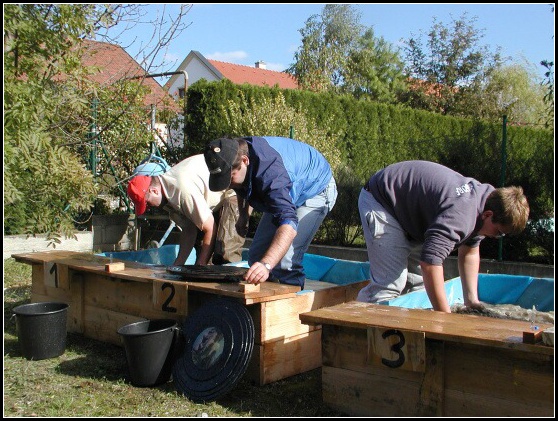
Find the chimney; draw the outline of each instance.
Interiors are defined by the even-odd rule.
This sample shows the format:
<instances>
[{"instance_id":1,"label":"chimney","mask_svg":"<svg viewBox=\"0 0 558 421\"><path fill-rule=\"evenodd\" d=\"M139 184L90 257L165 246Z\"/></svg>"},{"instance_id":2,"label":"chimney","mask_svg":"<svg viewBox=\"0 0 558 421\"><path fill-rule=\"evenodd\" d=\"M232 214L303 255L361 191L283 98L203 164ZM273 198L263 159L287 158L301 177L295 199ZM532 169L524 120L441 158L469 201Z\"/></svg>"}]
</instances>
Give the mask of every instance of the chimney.
<instances>
[{"instance_id":1,"label":"chimney","mask_svg":"<svg viewBox=\"0 0 558 421\"><path fill-rule=\"evenodd\" d=\"M266 69L266 63L260 60L255 63L255 67L258 68L262 69Z\"/></svg>"}]
</instances>

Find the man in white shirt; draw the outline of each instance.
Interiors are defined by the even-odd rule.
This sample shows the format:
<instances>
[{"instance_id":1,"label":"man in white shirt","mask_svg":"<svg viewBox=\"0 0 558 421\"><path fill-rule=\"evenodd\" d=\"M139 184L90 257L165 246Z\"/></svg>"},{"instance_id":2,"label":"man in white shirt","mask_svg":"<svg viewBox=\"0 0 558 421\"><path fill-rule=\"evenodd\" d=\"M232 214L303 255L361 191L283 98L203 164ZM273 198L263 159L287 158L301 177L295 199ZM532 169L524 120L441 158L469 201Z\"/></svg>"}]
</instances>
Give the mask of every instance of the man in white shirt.
<instances>
[{"instance_id":1,"label":"man in white shirt","mask_svg":"<svg viewBox=\"0 0 558 421\"><path fill-rule=\"evenodd\" d=\"M204 156L200 154L187 158L162 174L150 176L141 174L133 177L128 184L127 193L134 203L136 215L142 215L148 207L155 207L169 211L170 220L175 222L181 230L179 245L180 250L174 264L183 265L195 246L197 252L196 265L218 264L239 261L246 236L238 234L235 226L239 215L236 195L233 190L211 191L209 187L209 171L205 162Z\"/></svg>"}]
</instances>

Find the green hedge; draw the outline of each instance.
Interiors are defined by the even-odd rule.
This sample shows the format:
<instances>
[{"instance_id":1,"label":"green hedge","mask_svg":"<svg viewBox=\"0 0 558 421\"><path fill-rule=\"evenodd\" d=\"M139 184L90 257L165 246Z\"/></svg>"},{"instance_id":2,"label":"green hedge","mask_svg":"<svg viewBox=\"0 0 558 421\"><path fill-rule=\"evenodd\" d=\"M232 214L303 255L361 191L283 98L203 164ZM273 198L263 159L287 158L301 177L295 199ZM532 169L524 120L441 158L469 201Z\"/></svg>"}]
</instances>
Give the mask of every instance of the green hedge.
<instances>
[{"instance_id":1,"label":"green hedge","mask_svg":"<svg viewBox=\"0 0 558 421\"><path fill-rule=\"evenodd\" d=\"M227 110L233 102L238 108L238 120L259 118L253 104L281 100L295 115L304 114L303 128L294 126L295 138L306 141L297 137L297 133L313 133L323 141L332 142L342 168L349 168L354 179L361 183L377 170L397 161L420 159L438 162L466 175L496 186L500 186L502 163L502 122L481 122L402 107L357 100L352 97L296 90L286 90L234 84L227 80L212 82L201 80L191 85L187 91L186 146L188 154L200 153L207 142L215 138L227 135L233 136L270 135L289 137L289 130L282 125L273 133L237 133L231 124ZM527 127L515 127L507 126L505 185L522 185L531 207L531 221L554 217L553 189L554 185L554 139L552 131ZM513 257L530 255L524 249L533 247L533 241L521 239L525 244L514 256L504 256L504 260L513 260ZM530 258L553 262L553 245L551 250L542 250L544 257ZM491 247L486 247L485 257L497 257ZM517 250L517 245L511 244L504 250ZM506 243L515 241L506 237ZM528 231L540 232L535 228Z\"/></svg>"}]
</instances>

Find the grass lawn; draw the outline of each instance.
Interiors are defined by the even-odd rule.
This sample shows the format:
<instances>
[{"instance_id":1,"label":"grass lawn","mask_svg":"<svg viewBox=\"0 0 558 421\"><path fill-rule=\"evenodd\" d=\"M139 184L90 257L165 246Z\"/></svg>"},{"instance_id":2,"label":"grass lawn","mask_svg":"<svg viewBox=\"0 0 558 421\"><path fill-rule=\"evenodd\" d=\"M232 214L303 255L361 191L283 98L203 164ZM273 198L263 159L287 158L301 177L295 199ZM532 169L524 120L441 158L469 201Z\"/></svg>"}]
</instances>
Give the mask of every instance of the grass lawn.
<instances>
[{"instance_id":1,"label":"grass lawn","mask_svg":"<svg viewBox=\"0 0 558 421\"><path fill-rule=\"evenodd\" d=\"M191 417L198 416L219 417L336 417L345 415L329 408L323 404L321 394L321 368L263 386L254 385L244 379L228 394L215 401L203 404L193 403L176 390L172 381L160 386L140 388L130 384L124 348L87 338L79 334L68 333L65 353L59 357L36 361L27 360L21 355L12 308L30 302L31 266L7 258L4 262L4 417Z\"/></svg>"}]
</instances>

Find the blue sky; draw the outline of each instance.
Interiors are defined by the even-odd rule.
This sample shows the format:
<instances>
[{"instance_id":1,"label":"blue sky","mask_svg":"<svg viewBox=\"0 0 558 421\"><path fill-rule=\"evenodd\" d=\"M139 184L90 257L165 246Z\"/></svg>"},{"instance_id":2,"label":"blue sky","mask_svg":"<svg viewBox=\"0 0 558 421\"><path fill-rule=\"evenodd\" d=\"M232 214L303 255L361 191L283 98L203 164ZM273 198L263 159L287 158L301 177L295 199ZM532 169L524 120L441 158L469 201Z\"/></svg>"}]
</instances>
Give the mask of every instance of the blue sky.
<instances>
[{"instance_id":1,"label":"blue sky","mask_svg":"<svg viewBox=\"0 0 558 421\"><path fill-rule=\"evenodd\" d=\"M251 66L258 60L265 61L268 69L282 71L294 62L294 53L301 44L300 30L310 16L320 13L325 4L194 4L184 19L190 25L169 46L167 50L156 58L156 64L166 63L157 72L174 71L191 50L197 50L207 58ZM470 4L416 4L390 3L384 4L352 4L361 14L360 23L367 27L373 27L377 37L382 37L396 48L401 45L400 39L427 32L432 26L434 17L440 22L446 24L461 17L465 11L469 18L477 17L475 28L484 31L484 36L480 41L480 45L488 45L492 51L501 46L503 55L510 56L517 61L526 60L541 77L545 69L539 65L541 60L554 61L554 13L548 3ZM135 59L152 38L152 27L138 24L133 30L128 32L122 44ZM175 4L149 5L150 13L157 14L174 15L179 6Z\"/></svg>"}]
</instances>

